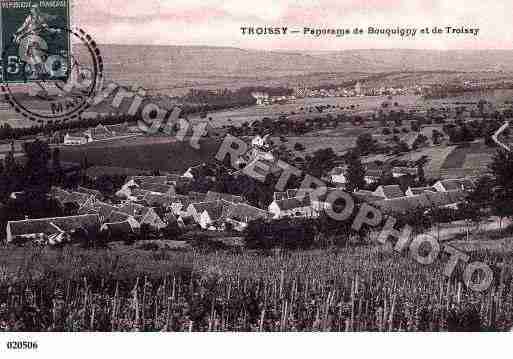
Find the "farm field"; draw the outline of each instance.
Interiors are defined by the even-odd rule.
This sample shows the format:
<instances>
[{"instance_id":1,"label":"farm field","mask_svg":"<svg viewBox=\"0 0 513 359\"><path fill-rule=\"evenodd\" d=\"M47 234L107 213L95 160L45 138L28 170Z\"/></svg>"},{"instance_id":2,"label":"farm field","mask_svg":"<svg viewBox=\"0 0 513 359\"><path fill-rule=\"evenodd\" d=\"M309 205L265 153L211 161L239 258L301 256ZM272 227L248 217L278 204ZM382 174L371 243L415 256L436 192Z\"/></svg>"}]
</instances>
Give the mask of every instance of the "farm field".
<instances>
[{"instance_id":1,"label":"farm field","mask_svg":"<svg viewBox=\"0 0 513 359\"><path fill-rule=\"evenodd\" d=\"M61 159L64 161L80 163L86 158L89 165L94 166L129 168L144 170L158 170L182 173L190 167L205 163L212 163L221 143L213 140L203 140L199 150L194 149L186 142L178 142L174 139L142 136L134 138L103 142L99 142L83 146L61 147Z\"/></svg>"},{"instance_id":2,"label":"farm field","mask_svg":"<svg viewBox=\"0 0 513 359\"><path fill-rule=\"evenodd\" d=\"M339 106L346 108L354 104L355 109L342 111L338 109L333 113L349 112L352 113L376 111L380 109L382 103L386 102L392 104L397 102L398 106L392 109L399 111L402 109L407 110L413 107L431 108L450 107L460 103L477 103L479 100L484 99L496 105L504 104L505 102L510 101L513 96L513 90L495 90L491 91L475 92L467 93L462 95L443 99L424 99L419 96L410 95L400 96L395 96L390 99L386 96L364 97L347 97L313 98L297 99L296 101L286 104L275 104L267 106L256 106L217 112L209 114L212 119L213 126L218 127L225 125L239 125L245 122L251 123L256 120L261 120L265 117L277 118L281 115L289 115L293 112L297 114L315 116L315 113L301 113L300 109L310 108L314 106L323 105ZM199 120L199 117L192 117L192 120Z\"/></svg>"},{"instance_id":3,"label":"farm field","mask_svg":"<svg viewBox=\"0 0 513 359\"><path fill-rule=\"evenodd\" d=\"M434 178L440 177L445 178L452 178L468 176L477 176L487 171L487 167L492 161L496 149L485 145L481 140L470 144L447 146L438 146L426 148L408 153L397 158L408 161L415 161L419 159L423 156L428 156L430 160L426 166L425 170L427 175Z\"/></svg>"},{"instance_id":4,"label":"farm field","mask_svg":"<svg viewBox=\"0 0 513 359\"><path fill-rule=\"evenodd\" d=\"M299 115L301 108L307 108L322 105L327 105L347 107L354 104L356 112L371 111L378 110L383 102L397 102L399 106L396 108L399 109L416 105L419 100L418 96L395 96L390 100L382 96L374 97L349 97L315 98L296 99L296 101L286 104L275 104L267 106L255 106L239 109L217 112L209 114L212 119L213 126L218 127L225 125L239 125L246 121L250 123L256 120L262 120L263 117L277 118L281 115L290 115L292 111ZM302 116L316 116L316 114L307 112ZM192 120L199 120L199 117L192 117Z\"/></svg>"},{"instance_id":5,"label":"farm field","mask_svg":"<svg viewBox=\"0 0 513 359\"><path fill-rule=\"evenodd\" d=\"M470 169L484 167L491 162L491 160L496 151L496 148L487 147L483 142L473 142L473 143L456 146L452 152L447 157L441 169L461 168Z\"/></svg>"},{"instance_id":6,"label":"farm field","mask_svg":"<svg viewBox=\"0 0 513 359\"><path fill-rule=\"evenodd\" d=\"M332 136L326 136L318 135L320 136L304 135L306 136L292 137L285 136L288 142L284 144L286 147L294 152L299 156L303 156L306 154L311 154L318 150L319 150L331 147L335 153L340 155L356 145L356 137ZM303 145L305 149L304 151L296 151L293 146L297 143ZM275 144L281 144L279 137L273 137L272 140Z\"/></svg>"},{"instance_id":7,"label":"farm field","mask_svg":"<svg viewBox=\"0 0 513 359\"><path fill-rule=\"evenodd\" d=\"M511 253L492 254L478 250L470 254L471 258L484 260L502 270L501 287L493 296L472 292L459 282L461 274L456 270L454 279L448 280L442 274L445 261L424 267L410 258L382 247L352 247L334 250L316 250L269 255L250 252L235 253L228 251L211 252L184 250L183 246L172 243L173 250L143 250L121 244L112 244L110 250L101 249L89 250L72 247L62 249L20 248L5 247L0 249L0 264L3 287L10 286L0 294L0 321L5 329L12 331L74 331L376 331L508 331L512 325L513 304L511 275L512 261ZM37 321L31 320L31 313L39 312ZM13 313L7 321L4 313Z\"/></svg>"}]
</instances>

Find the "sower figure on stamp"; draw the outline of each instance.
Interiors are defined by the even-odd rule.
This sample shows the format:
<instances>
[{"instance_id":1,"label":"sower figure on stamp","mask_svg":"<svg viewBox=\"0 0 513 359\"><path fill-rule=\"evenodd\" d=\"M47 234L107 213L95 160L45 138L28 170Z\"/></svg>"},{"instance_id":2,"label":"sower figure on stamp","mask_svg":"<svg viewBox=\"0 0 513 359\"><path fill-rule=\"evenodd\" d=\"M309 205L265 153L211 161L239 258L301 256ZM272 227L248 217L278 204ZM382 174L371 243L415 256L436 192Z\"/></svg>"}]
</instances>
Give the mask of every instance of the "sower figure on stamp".
<instances>
[{"instance_id":1,"label":"sower figure on stamp","mask_svg":"<svg viewBox=\"0 0 513 359\"><path fill-rule=\"evenodd\" d=\"M46 42L41 35L48 34L52 35L61 33L61 29L54 29L49 26L49 22L58 19L58 16L47 14L41 12L38 5L33 5L29 14L20 28L16 32L14 35L14 42L19 45L19 54L21 59L27 63L33 65L37 75L41 75L45 73L44 64L46 60L48 47Z\"/></svg>"}]
</instances>

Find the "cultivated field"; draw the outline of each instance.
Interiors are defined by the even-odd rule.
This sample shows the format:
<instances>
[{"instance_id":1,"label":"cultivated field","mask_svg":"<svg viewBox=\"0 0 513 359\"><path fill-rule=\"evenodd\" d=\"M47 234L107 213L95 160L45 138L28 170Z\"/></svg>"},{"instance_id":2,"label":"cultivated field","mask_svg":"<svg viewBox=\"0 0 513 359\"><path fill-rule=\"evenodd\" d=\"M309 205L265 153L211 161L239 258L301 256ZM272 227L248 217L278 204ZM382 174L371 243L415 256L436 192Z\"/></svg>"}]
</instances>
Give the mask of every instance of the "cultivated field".
<instances>
[{"instance_id":1,"label":"cultivated field","mask_svg":"<svg viewBox=\"0 0 513 359\"><path fill-rule=\"evenodd\" d=\"M496 268L498 279L491 291L480 294L468 290L461 282L461 272L457 270L454 278L448 280L442 275L443 263L426 266L419 265L406 255L400 255L382 247L367 247L283 253L269 256L251 252L237 254L225 251L210 252L157 250L153 251L138 250L118 243L109 250L85 250L70 246L61 250L21 248L0 248L0 272L2 287L0 294L0 321L2 329L10 331L239 331L470 331L509 330L513 323L513 288L511 278L512 258L509 254L480 251L471 254L472 259L484 260Z\"/></svg>"},{"instance_id":2,"label":"cultivated field","mask_svg":"<svg viewBox=\"0 0 513 359\"><path fill-rule=\"evenodd\" d=\"M424 156L428 156L430 160L425 168L426 174L434 178L440 177L447 178L454 178L468 176L475 176L485 173L497 149L486 146L481 140L473 143L453 146L439 146L422 149L408 153L399 157L400 160L415 161Z\"/></svg>"},{"instance_id":3,"label":"cultivated field","mask_svg":"<svg viewBox=\"0 0 513 359\"><path fill-rule=\"evenodd\" d=\"M383 102L393 103L397 102L399 106L395 107L398 111L418 104L421 99L416 96L395 96L391 100L386 97L379 96L373 97L345 97L313 98L297 99L296 101L285 104L275 104L267 106L256 106L213 113L208 115L212 118L212 126L219 127L226 125L239 125L245 122L251 123L256 120L261 120L265 117L276 119L281 115L289 115L293 112L307 118L323 115L317 112L302 112L300 108L307 109L316 106L324 105L339 106L346 110L337 110L331 113L351 113L358 112L377 111ZM351 105L355 105L354 110L347 110Z\"/></svg>"},{"instance_id":4,"label":"cultivated field","mask_svg":"<svg viewBox=\"0 0 513 359\"><path fill-rule=\"evenodd\" d=\"M164 137L156 137L142 136L128 139L100 142L82 146L61 148L61 157L62 161L81 163L86 157L88 163L93 166L99 166L129 168L145 170L158 170L182 173L190 167L205 163L213 162L221 143L211 140L202 140L199 150L194 149L187 143Z\"/></svg>"},{"instance_id":5,"label":"cultivated field","mask_svg":"<svg viewBox=\"0 0 513 359\"><path fill-rule=\"evenodd\" d=\"M285 136L288 142L283 144L289 149L294 152L297 156L301 156L303 157L308 154L312 154L315 151L331 147L335 153L340 155L356 145L356 137L332 136L324 136L307 135L298 137ZM296 151L293 146L298 143L303 145L305 149L304 151ZM280 139L277 137L271 140L276 144L281 144Z\"/></svg>"}]
</instances>

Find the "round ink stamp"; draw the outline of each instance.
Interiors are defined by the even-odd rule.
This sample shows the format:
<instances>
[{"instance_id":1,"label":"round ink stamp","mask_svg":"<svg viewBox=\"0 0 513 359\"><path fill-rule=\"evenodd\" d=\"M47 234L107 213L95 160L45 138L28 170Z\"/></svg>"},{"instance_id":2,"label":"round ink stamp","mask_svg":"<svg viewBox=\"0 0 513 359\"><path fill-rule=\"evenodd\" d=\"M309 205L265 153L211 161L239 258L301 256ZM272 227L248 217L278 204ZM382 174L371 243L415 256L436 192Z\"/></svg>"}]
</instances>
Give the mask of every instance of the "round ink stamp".
<instances>
[{"instance_id":1,"label":"round ink stamp","mask_svg":"<svg viewBox=\"0 0 513 359\"><path fill-rule=\"evenodd\" d=\"M98 92L102 90L103 82L103 62L99 48L91 36L81 29L72 29L69 25L69 0L32 2L15 1L1 2L0 15L2 52L1 57L1 84L2 100L10 104L16 112L33 121L41 123L57 123L68 120L79 119L81 114L89 108Z\"/></svg>"}]
</instances>

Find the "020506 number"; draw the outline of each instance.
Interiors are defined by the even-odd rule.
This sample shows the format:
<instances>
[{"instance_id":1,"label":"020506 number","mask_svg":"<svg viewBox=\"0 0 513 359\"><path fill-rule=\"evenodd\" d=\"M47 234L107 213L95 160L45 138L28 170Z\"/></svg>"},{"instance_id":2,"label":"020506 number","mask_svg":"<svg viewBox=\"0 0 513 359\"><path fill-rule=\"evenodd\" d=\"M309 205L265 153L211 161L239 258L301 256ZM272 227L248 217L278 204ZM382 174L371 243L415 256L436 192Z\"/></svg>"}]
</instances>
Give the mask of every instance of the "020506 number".
<instances>
[{"instance_id":1,"label":"020506 number","mask_svg":"<svg viewBox=\"0 0 513 359\"><path fill-rule=\"evenodd\" d=\"M10 341L8 342L7 343L7 349L14 350L33 350L38 349L38 345L37 342L23 341Z\"/></svg>"}]
</instances>

